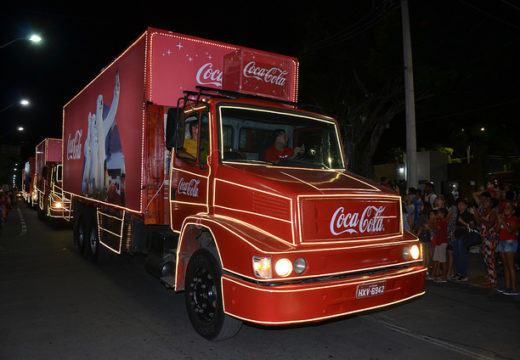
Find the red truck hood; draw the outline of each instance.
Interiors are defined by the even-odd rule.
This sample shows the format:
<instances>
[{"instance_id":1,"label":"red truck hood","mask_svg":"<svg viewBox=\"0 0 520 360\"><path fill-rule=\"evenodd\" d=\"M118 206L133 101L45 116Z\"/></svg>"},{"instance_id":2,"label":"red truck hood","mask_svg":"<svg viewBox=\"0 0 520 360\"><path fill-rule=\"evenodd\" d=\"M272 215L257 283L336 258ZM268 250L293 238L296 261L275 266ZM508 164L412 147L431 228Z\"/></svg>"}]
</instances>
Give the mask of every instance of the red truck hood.
<instances>
[{"instance_id":1,"label":"red truck hood","mask_svg":"<svg viewBox=\"0 0 520 360\"><path fill-rule=\"evenodd\" d=\"M229 166L244 173L242 179L250 186L258 188L285 196L296 195L325 195L334 193L365 194L383 193L394 194L386 189L358 176L345 171L310 169L289 168L273 166L251 166L234 164Z\"/></svg>"},{"instance_id":2,"label":"red truck hood","mask_svg":"<svg viewBox=\"0 0 520 360\"><path fill-rule=\"evenodd\" d=\"M273 229L277 228L276 222L295 225L293 243L308 243L368 240L391 238L402 234L400 219L401 205L399 196L392 192L356 175L343 171L326 170L228 164L227 170L218 175L215 202L217 209L241 211L242 220L252 224L259 223L263 226L269 226Z\"/></svg>"}]
</instances>

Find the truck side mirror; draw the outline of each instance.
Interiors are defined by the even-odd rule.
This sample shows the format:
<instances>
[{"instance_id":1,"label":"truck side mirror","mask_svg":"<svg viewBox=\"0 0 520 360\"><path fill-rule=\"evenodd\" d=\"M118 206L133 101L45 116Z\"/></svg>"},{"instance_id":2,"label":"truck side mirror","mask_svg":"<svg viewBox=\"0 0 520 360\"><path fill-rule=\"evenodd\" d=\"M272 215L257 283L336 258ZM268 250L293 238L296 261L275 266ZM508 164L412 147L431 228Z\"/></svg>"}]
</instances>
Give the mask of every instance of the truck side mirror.
<instances>
[{"instance_id":1,"label":"truck side mirror","mask_svg":"<svg viewBox=\"0 0 520 360\"><path fill-rule=\"evenodd\" d=\"M179 115L180 113L178 108L170 108L167 113L166 128L166 146L169 151L177 147L178 141L178 127Z\"/></svg>"}]
</instances>

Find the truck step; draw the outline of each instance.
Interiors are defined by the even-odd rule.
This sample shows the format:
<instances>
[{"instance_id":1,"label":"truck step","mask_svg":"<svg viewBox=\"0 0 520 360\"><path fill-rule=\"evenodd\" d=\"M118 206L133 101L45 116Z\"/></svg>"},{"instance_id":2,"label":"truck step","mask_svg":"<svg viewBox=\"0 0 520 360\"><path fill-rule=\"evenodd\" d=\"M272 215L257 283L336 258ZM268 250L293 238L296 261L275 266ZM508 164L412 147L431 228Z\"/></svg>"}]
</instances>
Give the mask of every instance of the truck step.
<instances>
[{"instance_id":1,"label":"truck step","mask_svg":"<svg viewBox=\"0 0 520 360\"><path fill-rule=\"evenodd\" d=\"M161 282L166 288L170 289L175 287L175 276L165 276L160 278Z\"/></svg>"}]
</instances>

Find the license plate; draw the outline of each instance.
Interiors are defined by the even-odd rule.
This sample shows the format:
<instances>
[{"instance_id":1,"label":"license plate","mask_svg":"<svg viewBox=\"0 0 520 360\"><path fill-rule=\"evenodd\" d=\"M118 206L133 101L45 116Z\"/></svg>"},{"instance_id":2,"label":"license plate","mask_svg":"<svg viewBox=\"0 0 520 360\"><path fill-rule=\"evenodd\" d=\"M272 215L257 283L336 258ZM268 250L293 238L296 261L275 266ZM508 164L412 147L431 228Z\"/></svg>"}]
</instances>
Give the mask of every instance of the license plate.
<instances>
[{"instance_id":1,"label":"license plate","mask_svg":"<svg viewBox=\"0 0 520 360\"><path fill-rule=\"evenodd\" d=\"M385 291L386 281L382 281L378 282L370 283L358 285L356 291L356 298L358 299L371 297L380 295L384 293Z\"/></svg>"}]
</instances>

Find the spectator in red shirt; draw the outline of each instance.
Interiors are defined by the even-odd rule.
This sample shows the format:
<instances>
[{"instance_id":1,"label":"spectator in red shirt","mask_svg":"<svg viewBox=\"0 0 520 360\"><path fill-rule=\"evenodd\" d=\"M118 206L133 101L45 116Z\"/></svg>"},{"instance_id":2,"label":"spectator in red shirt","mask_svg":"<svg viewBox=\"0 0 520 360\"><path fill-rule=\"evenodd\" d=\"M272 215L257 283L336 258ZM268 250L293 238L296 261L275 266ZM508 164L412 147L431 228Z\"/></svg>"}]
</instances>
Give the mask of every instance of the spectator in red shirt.
<instances>
[{"instance_id":1,"label":"spectator in red shirt","mask_svg":"<svg viewBox=\"0 0 520 360\"><path fill-rule=\"evenodd\" d=\"M278 163L280 159L294 159L297 155L304 154L305 150L305 146L303 145L300 147L295 147L294 150L287 146L288 142L288 137L283 129L275 130L275 138L274 145L267 149L264 154L264 160L269 162Z\"/></svg>"},{"instance_id":2,"label":"spectator in red shirt","mask_svg":"<svg viewBox=\"0 0 520 360\"><path fill-rule=\"evenodd\" d=\"M442 208L436 211L436 220L433 227L433 231L434 235L431 242L433 249L433 263L432 272L434 279L434 281L443 283L447 281L446 252L448 239L447 238L447 222L446 218L448 209ZM442 267L442 275L438 272Z\"/></svg>"},{"instance_id":3,"label":"spectator in red shirt","mask_svg":"<svg viewBox=\"0 0 520 360\"><path fill-rule=\"evenodd\" d=\"M498 215L499 231L499 243L498 248L504 267L504 273L506 284L506 288L500 291L506 295L518 295L516 281L516 270L514 265L516 252L518 247L517 236L518 227L519 223L517 218L514 214L513 204L509 201L505 202L505 203L503 216Z\"/></svg>"}]
</instances>

